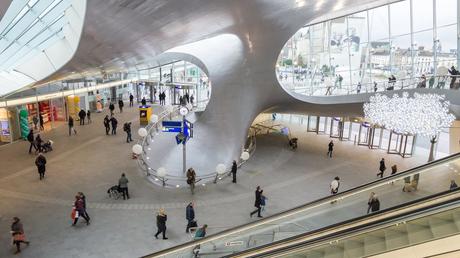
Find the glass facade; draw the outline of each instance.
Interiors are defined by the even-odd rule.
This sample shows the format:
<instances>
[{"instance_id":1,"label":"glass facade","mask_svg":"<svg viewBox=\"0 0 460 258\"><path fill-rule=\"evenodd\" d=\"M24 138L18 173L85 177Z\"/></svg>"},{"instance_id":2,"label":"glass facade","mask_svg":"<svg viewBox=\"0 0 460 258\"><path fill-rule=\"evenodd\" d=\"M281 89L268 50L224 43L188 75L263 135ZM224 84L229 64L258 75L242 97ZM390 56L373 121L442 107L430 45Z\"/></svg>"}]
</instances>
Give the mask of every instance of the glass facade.
<instances>
[{"instance_id":1,"label":"glass facade","mask_svg":"<svg viewBox=\"0 0 460 258\"><path fill-rule=\"evenodd\" d=\"M374 87L388 87L388 85L381 86L393 74L401 84L416 84L424 74L427 78L427 82L432 77L431 86L445 79L438 77L447 75L447 70L452 66L458 67L458 55L457 50L458 38L457 26L458 20L457 7L459 0L406 0L315 24L306 26L301 29L289 40L281 51L277 65L277 72L280 83L286 88L302 94L313 95L330 95L333 88L335 94L345 94L374 91Z\"/></svg>"}]
</instances>

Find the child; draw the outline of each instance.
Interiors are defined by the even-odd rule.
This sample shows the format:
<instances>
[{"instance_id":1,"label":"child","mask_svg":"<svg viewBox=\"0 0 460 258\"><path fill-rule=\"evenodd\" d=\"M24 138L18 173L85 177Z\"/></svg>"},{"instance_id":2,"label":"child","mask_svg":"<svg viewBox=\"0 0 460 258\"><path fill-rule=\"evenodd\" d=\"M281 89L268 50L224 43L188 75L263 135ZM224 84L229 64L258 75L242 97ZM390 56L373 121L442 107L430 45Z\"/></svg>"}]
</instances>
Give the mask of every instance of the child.
<instances>
[{"instance_id":1,"label":"child","mask_svg":"<svg viewBox=\"0 0 460 258\"><path fill-rule=\"evenodd\" d=\"M261 211L265 211L264 210L266 204L266 200L269 200L265 197L267 196L262 195L261 198L261 205L260 203L261 207Z\"/></svg>"}]
</instances>

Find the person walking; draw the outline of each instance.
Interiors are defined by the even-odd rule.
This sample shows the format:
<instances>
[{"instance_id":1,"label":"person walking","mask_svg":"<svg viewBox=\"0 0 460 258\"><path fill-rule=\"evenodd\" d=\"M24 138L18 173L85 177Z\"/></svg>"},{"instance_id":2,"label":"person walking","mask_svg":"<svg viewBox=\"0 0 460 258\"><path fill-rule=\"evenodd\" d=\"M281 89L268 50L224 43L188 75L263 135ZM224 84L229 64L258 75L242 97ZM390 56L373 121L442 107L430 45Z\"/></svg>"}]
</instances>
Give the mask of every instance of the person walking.
<instances>
[{"instance_id":1,"label":"person walking","mask_svg":"<svg viewBox=\"0 0 460 258\"><path fill-rule=\"evenodd\" d=\"M85 121L86 113L83 109L81 109L78 114L78 115L80 119L80 125L85 125Z\"/></svg>"},{"instance_id":2,"label":"person walking","mask_svg":"<svg viewBox=\"0 0 460 258\"><path fill-rule=\"evenodd\" d=\"M37 126L39 121L36 115L34 116L33 116L32 120L34 125L34 129L37 130L38 130L38 127Z\"/></svg>"},{"instance_id":3,"label":"person walking","mask_svg":"<svg viewBox=\"0 0 460 258\"><path fill-rule=\"evenodd\" d=\"M86 197L83 192L78 192L77 194L83 202L83 207L85 214L88 219L89 221L90 219L90 217L88 213L87 214L86 203Z\"/></svg>"},{"instance_id":4,"label":"person walking","mask_svg":"<svg viewBox=\"0 0 460 258\"><path fill-rule=\"evenodd\" d=\"M190 187L192 195L193 194L194 194L195 185L196 181L196 174L193 168L189 168L187 171L186 175L187 179L187 183Z\"/></svg>"},{"instance_id":5,"label":"person walking","mask_svg":"<svg viewBox=\"0 0 460 258\"><path fill-rule=\"evenodd\" d=\"M375 193L373 192L371 192L368 200L368 205L367 214L370 212L372 205L371 205L373 198L375 195Z\"/></svg>"},{"instance_id":6,"label":"person walking","mask_svg":"<svg viewBox=\"0 0 460 258\"><path fill-rule=\"evenodd\" d=\"M257 186L255 193L255 200L254 207L256 207L256 209L250 213L250 217L251 217L256 213L257 213L259 218L262 218L261 213L261 208L262 196L263 190L259 187L261 186Z\"/></svg>"},{"instance_id":7,"label":"person walking","mask_svg":"<svg viewBox=\"0 0 460 258\"><path fill-rule=\"evenodd\" d=\"M397 166L395 163L391 168L391 175L393 175L397 173Z\"/></svg>"},{"instance_id":8,"label":"person walking","mask_svg":"<svg viewBox=\"0 0 460 258\"><path fill-rule=\"evenodd\" d=\"M31 243L28 241L26 241L23 225L18 217L13 217L13 221L11 225L11 230L10 232L12 236L13 244L16 245L16 250L14 254L17 254L21 252L20 245L22 243L26 243L24 244L28 245Z\"/></svg>"},{"instance_id":9,"label":"person walking","mask_svg":"<svg viewBox=\"0 0 460 258\"><path fill-rule=\"evenodd\" d=\"M128 184L129 182L124 173L123 172L119 180L118 184L119 188L123 195L123 200L130 199L128 189Z\"/></svg>"},{"instance_id":10,"label":"person walking","mask_svg":"<svg viewBox=\"0 0 460 258\"><path fill-rule=\"evenodd\" d=\"M42 147L43 141L41 138L40 134L37 134L36 138L35 139L35 144L37 149L36 152L39 151L37 152L42 152L43 146Z\"/></svg>"},{"instance_id":11,"label":"person walking","mask_svg":"<svg viewBox=\"0 0 460 258\"><path fill-rule=\"evenodd\" d=\"M385 161L383 157L380 162L379 169L380 172L376 174L378 175L376 176L380 176L380 178L383 178L384 171L386 170Z\"/></svg>"},{"instance_id":12,"label":"person walking","mask_svg":"<svg viewBox=\"0 0 460 258\"><path fill-rule=\"evenodd\" d=\"M332 155L334 144L333 142L332 139L328 145L328 149L327 156L331 158L332 158Z\"/></svg>"},{"instance_id":13,"label":"person walking","mask_svg":"<svg viewBox=\"0 0 460 258\"><path fill-rule=\"evenodd\" d=\"M86 115L88 123L89 125L92 121L91 120L91 114L90 110L87 110L87 114Z\"/></svg>"},{"instance_id":14,"label":"person walking","mask_svg":"<svg viewBox=\"0 0 460 258\"><path fill-rule=\"evenodd\" d=\"M71 136L71 132L73 131L76 136L77 132L74 127L74 121L72 117L73 116L69 116L68 122L69 132L69 136Z\"/></svg>"},{"instance_id":15,"label":"person walking","mask_svg":"<svg viewBox=\"0 0 460 258\"><path fill-rule=\"evenodd\" d=\"M109 106L110 114L112 117L114 115L114 111L115 107L113 103L111 102Z\"/></svg>"},{"instance_id":16,"label":"person walking","mask_svg":"<svg viewBox=\"0 0 460 258\"><path fill-rule=\"evenodd\" d=\"M39 179L41 180L45 178L44 177L46 170L46 165L47 161L45 157L42 152L40 152L37 157L35 161L35 166L36 164L39 175Z\"/></svg>"},{"instance_id":17,"label":"person walking","mask_svg":"<svg viewBox=\"0 0 460 258\"><path fill-rule=\"evenodd\" d=\"M369 205L371 210L371 212L376 212L380 210L380 202L376 194L374 192L374 196L373 194L371 201L370 199Z\"/></svg>"},{"instance_id":18,"label":"person walking","mask_svg":"<svg viewBox=\"0 0 460 258\"><path fill-rule=\"evenodd\" d=\"M118 122L116 118L112 116L110 120L112 128L112 132L111 133L112 135L116 135L116 131Z\"/></svg>"},{"instance_id":19,"label":"person walking","mask_svg":"<svg viewBox=\"0 0 460 258\"><path fill-rule=\"evenodd\" d=\"M164 240L168 239L166 236L166 226L167 216L165 212L164 208L160 208L159 212L156 217L157 227L158 229L156 235L155 233L155 238L158 239L158 236L161 232Z\"/></svg>"},{"instance_id":20,"label":"person walking","mask_svg":"<svg viewBox=\"0 0 460 258\"><path fill-rule=\"evenodd\" d=\"M120 112L121 114L123 111L124 104L123 100L120 99L118 102L118 104Z\"/></svg>"},{"instance_id":21,"label":"person walking","mask_svg":"<svg viewBox=\"0 0 460 258\"><path fill-rule=\"evenodd\" d=\"M76 195L75 198L74 206L77 213L77 215L76 215L73 223L72 226L75 226L78 221L79 217L83 217L85 220L87 225L91 224L90 223L90 220L88 216L86 215L85 204L85 203L80 195Z\"/></svg>"},{"instance_id":22,"label":"person walking","mask_svg":"<svg viewBox=\"0 0 460 258\"><path fill-rule=\"evenodd\" d=\"M134 103L133 105L134 96L130 93L129 100L130 101L129 106L132 107L133 107Z\"/></svg>"},{"instance_id":23,"label":"person walking","mask_svg":"<svg viewBox=\"0 0 460 258\"><path fill-rule=\"evenodd\" d=\"M189 229L192 227L196 227L197 226L195 221L195 217L194 204L195 203L191 202L187 205L186 210L186 221L187 219L186 233L189 233Z\"/></svg>"},{"instance_id":24,"label":"person walking","mask_svg":"<svg viewBox=\"0 0 460 258\"><path fill-rule=\"evenodd\" d=\"M105 127L106 135L109 135L110 129L110 120L108 115L106 115L103 121L104 127Z\"/></svg>"},{"instance_id":25,"label":"person walking","mask_svg":"<svg viewBox=\"0 0 460 258\"><path fill-rule=\"evenodd\" d=\"M134 140L132 140L131 127L131 122L128 122L124 124L123 129L126 133L127 135L126 142L129 143Z\"/></svg>"},{"instance_id":26,"label":"person walking","mask_svg":"<svg viewBox=\"0 0 460 258\"><path fill-rule=\"evenodd\" d=\"M27 136L27 140L29 141L30 145L29 150L29 154L31 154L32 150L32 146L37 152L37 148L35 144L34 135L33 129L30 129L30 130Z\"/></svg>"},{"instance_id":27,"label":"person walking","mask_svg":"<svg viewBox=\"0 0 460 258\"><path fill-rule=\"evenodd\" d=\"M42 130L43 132L44 128L44 119L42 114L40 112L39 114L39 118L40 126L40 130Z\"/></svg>"}]
</instances>

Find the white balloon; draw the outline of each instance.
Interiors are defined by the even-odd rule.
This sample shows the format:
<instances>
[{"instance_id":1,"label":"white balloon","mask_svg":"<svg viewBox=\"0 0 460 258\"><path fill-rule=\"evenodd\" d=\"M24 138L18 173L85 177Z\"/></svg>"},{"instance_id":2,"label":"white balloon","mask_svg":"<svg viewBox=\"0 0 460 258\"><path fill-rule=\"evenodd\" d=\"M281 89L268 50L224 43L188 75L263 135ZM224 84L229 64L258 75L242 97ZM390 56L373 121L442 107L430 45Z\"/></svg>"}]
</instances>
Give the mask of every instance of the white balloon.
<instances>
[{"instance_id":1,"label":"white balloon","mask_svg":"<svg viewBox=\"0 0 460 258\"><path fill-rule=\"evenodd\" d=\"M218 164L216 167L216 172L219 174L224 174L226 171L226 166L223 164Z\"/></svg>"},{"instance_id":2,"label":"white balloon","mask_svg":"<svg viewBox=\"0 0 460 258\"><path fill-rule=\"evenodd\" d=\"M132 148L133 153L134 153L138 155L142 153L143 149L141 145L139 144L135 144Z\"/></svg>"},{"instance_id":3,"label":"white balloon","mask_svg":"<svg viewBox=\"0 0 460 258\"><path fill-rule=\"evenodd\" d=\"M159 118L158 119L158 115L152 114L150 117L150 122L153 123L157 123Z\"/></svg>"},{"instance_id":4,"label":"white balloon","mask_svg":"<svg viewBox=\"0 0 460 258\"><path fill-rule=\"evenodd\" d=\"M160 167L159 169L158 167L157 174L159 177L165 177L167 174L167 172L165 168L164 167Z\"/></svg>"},{"instance_id":5,"label":"white balloon","mask_svg":"<svg viewBox=\"0 0 460 258\"><path fill-rule=\"evenodd\" d=\"M143 137L147 136L148 133L146 129L144 128L139 128L138 133L139 136Z\"/></svg>"},{"instance_id":6,"label":"white balloon","mask_svg":"<svg viewBox=\"0 0 460 258\"><path fill-rule=\"evenodd\" d=\"M241 159L245 161L249 159L250 155L249 152L245 151L241 154Z\"/></svg>"}]
</instances>

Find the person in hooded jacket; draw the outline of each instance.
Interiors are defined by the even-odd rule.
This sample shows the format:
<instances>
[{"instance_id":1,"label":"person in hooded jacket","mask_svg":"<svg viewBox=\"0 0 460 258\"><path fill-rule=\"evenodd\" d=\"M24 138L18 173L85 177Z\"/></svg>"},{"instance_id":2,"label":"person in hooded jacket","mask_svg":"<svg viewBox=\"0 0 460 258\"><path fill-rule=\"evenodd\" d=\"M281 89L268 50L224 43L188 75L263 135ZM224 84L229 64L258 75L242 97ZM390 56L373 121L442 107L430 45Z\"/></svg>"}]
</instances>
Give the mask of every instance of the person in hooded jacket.
<instances>
[{"instance_id":1,"label":"person in hooded jacket","mask_svg":"<svg viewBox=\"0 0 460 258\"><path fill-rule=\"evenodd\" d=\"M35 161L35 166L36 164L39 175L39 179L41 180L45 178L44 177L46 170L46 165L47 161L45 157L42 152L40 152L37 157Z\"/></svg>"}]
</instances>

